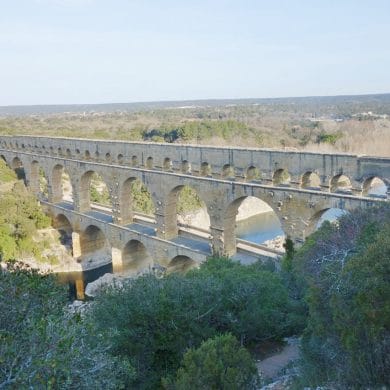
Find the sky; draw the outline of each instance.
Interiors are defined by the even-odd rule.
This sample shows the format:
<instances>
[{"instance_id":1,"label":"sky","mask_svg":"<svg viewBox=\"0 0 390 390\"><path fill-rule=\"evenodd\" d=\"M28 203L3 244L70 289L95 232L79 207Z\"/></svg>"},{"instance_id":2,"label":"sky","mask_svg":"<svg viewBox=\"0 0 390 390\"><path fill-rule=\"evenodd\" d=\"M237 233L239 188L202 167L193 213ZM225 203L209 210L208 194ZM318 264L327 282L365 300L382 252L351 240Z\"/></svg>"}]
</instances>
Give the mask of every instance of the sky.
<instances>
[{"instance_id":1,"label":"sky","mask_svg":"<svg viewBox=\"0 0 390 390\"><path fill-rule=\"evenodd\" d=\"M247 98L384 93L390 92L390 0L136 0L0 0L0 105L104 103L221 98Z\"/></svg>"}]
</instances>

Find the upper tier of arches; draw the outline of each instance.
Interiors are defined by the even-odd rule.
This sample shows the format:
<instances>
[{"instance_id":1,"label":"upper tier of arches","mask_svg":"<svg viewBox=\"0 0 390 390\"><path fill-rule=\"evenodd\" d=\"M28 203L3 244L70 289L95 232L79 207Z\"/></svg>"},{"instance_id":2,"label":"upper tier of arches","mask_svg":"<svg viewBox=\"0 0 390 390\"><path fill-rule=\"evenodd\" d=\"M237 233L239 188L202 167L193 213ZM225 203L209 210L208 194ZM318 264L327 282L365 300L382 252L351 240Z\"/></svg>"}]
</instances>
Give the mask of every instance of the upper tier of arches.
<instances>
[{"instance_id":1,"label":"upper tier of arches","mask_svg":"<svg viewBox=\"0 0 390 390\"><path fill-rule=\"evenodd\" d=\"M346 193L357 195L387 197L390 178L390 158L379 158L342 154L325 154L305 152L263 149L225 148L205 146L109 141L21 136L13 137L2 136L0 140L0 147L29 153L33 153L68 159L72 159L161 171L233 181L256 182L277 186ZM365 181L374 177L382 180L386 188L378 194L367 188ZM345 176L350 182L350 186L343 185L340 175Z\"/></svg>"}]
</instances>

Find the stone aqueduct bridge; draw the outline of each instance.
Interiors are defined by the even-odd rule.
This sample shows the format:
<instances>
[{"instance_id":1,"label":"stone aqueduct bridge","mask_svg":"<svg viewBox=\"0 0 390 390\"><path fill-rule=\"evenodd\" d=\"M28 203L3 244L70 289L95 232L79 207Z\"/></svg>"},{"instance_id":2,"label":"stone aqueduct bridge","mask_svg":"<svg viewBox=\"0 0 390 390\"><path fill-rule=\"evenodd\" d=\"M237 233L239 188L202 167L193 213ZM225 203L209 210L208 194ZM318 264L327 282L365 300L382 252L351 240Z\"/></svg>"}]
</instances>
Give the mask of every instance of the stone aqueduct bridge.
<instances>
[{"instance_id":1,"label":"stone aqueduct bridge","mask_svg":"<svg viewBox=\"0 0 390 390\"><path fill-rule=\"evenodd\" d=\"M378 158L345 154L327 154L261 149L228 148L190 145L167 144L21 136L1 136L0 141L0 154L14 170L23 165L27 184L33 193L39 194L39 168L43 169L48 182L48 208L53 217L60 221L64 216L71 222L74 255L79 256L85 248L99 247L101 240L106 240L112 248L113 264L118 264L140 245L147 250L151 257L163 265L167 265L172 259L180 257L202 262L209 254L232 255L236 254L235 220L239 206L246 197L253 196L265 201L275 212L285 233L297 242L301 242L314 228L322 213L330 208L349 210L359 207L369 207L379 202L387 201L387 195L381 198L368 196L368 189L374 177L381 178L389 187L390 179L390 158ZM176 208L179 191L186 185L193 187L206 205L210 220L209 245L189 245L188 242L196 243L196 236L186 242L180 240ZM134 179L140 179L149 191L155 206L155 223L153 229L134 224L131 208L130 185ZM91 176L94 172L98 173L106 183L111 199L112 213L108 215L91 210L90 193ZM63 201L61 177L64 170L69 174L73 190L73 205Z\"/></svg>"}]
</instances>

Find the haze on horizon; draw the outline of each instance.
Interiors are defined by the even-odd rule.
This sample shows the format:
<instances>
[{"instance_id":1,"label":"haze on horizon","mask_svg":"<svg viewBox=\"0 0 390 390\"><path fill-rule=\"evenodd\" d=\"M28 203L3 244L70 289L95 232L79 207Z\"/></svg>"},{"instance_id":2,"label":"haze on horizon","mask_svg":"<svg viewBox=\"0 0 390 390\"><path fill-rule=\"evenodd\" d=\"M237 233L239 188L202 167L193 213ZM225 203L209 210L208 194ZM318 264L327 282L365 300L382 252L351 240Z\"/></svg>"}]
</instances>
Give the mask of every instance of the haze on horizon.
<instances>
[{"instance_id":1,"label":"haze on horizon","mask_svg":"<svg viewBox=\"0 0 390 390\"><path fill-rule=\"evenodd\" d=\"M121 102L240 98L264 98L290 96L346 95L390 92L390 47L387 41L390 34L390 1L374 0L369 3L363 0L331 0L290 2L286 0L265 1L201 0L196 1L162 0L139 1L69 0L4 0L0 17L0 105L107 103Z\"/></svg>"}]
</instances>

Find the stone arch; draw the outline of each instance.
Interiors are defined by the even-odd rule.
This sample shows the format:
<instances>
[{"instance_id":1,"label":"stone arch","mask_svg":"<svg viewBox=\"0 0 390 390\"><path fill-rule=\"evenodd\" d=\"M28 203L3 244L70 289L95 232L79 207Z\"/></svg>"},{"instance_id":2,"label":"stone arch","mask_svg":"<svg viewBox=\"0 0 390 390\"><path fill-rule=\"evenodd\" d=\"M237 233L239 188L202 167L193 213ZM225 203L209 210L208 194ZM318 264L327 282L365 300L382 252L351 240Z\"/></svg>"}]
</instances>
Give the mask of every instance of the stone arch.
<instances>
[{"instance_id":1,"label":"stone arch","mask_svg":"<svg viewBox=\"0 0 390 390\"><path fill-rule=\"evenodd\" d=\"M363 196L367 196L385 198L387 197L388 186L386 185L385 181L380 178L376 176L372 176L364 180L362 187L362 194Z\"/></svg>"},{"instance_id":2,"label":"stone arch","mask_svg":"<svg viewBox=\"0 0 390 390\"><path fill-rule=\"evenodd\" d=\"M80 150L81 149L76 148L75 152L77 157L79 157L81 153Z\"/></svg>"},{"instance_id":3,"label":"stone arch","mask_svg":"<svg viewBox=\"0 0 390 390\"><path fill-rule=\"evenodd\" d=\"M172 161L169 157L165 157L167 158L164 158L163 165L163 170L166 171L172 171L173 167L173 165Z\"/></svg>"},{"instance_id":4,"label":"stone arch","mask_svg":"<svg viewBox=\"0 0 390 390\"><path fill-rule=\"evenodd\" d=\"M258 168L252 165L253 166L249 166L246 171L246 179L247 181L258 180L260 179L260 172Z\"/></svg>"},{"instance_id":5,"label":"stone arch","mask_svg":"<svg viewBox=\"0 0 390 390\"><path fill-rule=\"evenodd\" d=\"M133 221L134 213L136 212L151 215L155 214L155 206L150 192L143 182L139 179L135 177L130 177L124 181L121 187L119 199L120 205L120 216L121 218L120 223L123 225L131 223Z\"/></svg>"},{"instance_id":6,"label":"stone arch","mask_svg":"<svg viewBox=\"0 0 390 390\"><path fill-rule=\"evenodd\" d=\"M55 216L52 220L52 224L55 229L59 232L60 236L60 241L62 245L64 245L70 249L72 249L72 238L73 228L71 223L67 217L63 214L60 213Z\"/></svg>"},{"instance_id":7,"label":"stone arch","mask_svg":"<svg viewBox=\"0 0 390 390\"><path fill-rule=\"evenodd\" d=\"M140 271L148 268L150 269L153 265L153 259L149 252L143 243L137 240L133 239L128 241L124 248L122 252L122 265L123 271L127 272L136 273Z\"/></svg>"},{"instance_id":8,"label":"stone arch","mask_svg":"<svg viewBox=\"0 0 390 390\"><path fill-rule=\"evenodd\" d=\"M124 162L124 158L123 154L118 154L117 157L117 162L122 165Z\"/></svg>"},{"instance_id":9,"label":"stone arch","mask_svg":"<svg viewBox=\"0 0 390 390\"><path fill-rule=\"evenodd\" d=\"M316 172L312 171L307 171L309 172L304 173L301 178L301 187L307 189L320 189L321 185L321 180L319 176Z\"/></svg>"},{"instance_id":10,"label":"stone arch","mask_svg":"<svg viewBox=\"0 0 390 390\"><path fill-rule=\"evenodd\" d=\"M52 203L58 203L62 201L68 201L73 202L73 188L71 178L67 171L65 169L63 165L58 164L53 167L51 178L51 183Z\"/></svg>"},{"instance_id":11,"label":"stone arch","mask_svg":"<svg viewBox=\"0 0 390 390\"><path fill-rule=\"evenodd\" d=\"M232 201L227 207L224 214L224 218L223 227L225 254L230 256L236 253L237 226L237 222L239 218L242 220L248 220L252 217L259 215L261 217L267 213L272 222L272 234L267 234L269 227L269 220L266 220L262 228L261 235L256 233L259 237L249 238L245 238L245 240L259 244L261 244L265 241L280 236L284 238L285 234L282 227L282 222L279 215L271 205L257 196L242 196ZM240 208L243 203L247 201L253 203L249 205L250 214L249 212L244 210L241 212ZM259 211L255 213L251 213L255 210Z\"/></svg>"},{"instance_id":12,"label":"stone arch","mask_svg":"<svg viewBox=\"0 0 390 390\"><path fill-rule=\"evenodd\" d=\"M235 173L234 168L233 166L229 164L225 164L222 169L221 177L226 179L233 178L235 177Z\"/></svg>"},{"instance_id":13,"label":"stone arch","mask_svg":"<svg viewBox=\"0 0 390 390\"><path fill-rule=\"evenodd\" d=\"M86 160L90 160L91 159L91 155L89 151L90 150L85 150L84 155L84 156Z\"/></svg>"},{"instance_id":14,"label":"stone arch","mask_svg":"<svg viewBox=\"0 0 390 390\"><path fill-rule=\"evenodd\" d=\"M26 180L26 176L23 164L20 158L19 157L15 157L12 159L11 166L11 167L15 172L19 180Z\"/></svg>"},{"instance_id":15,"label":"stone arch","mask_svg":"<svg viewBox=\"0 0 390 390\"><path fill-rule=\"evenodd\" d=\"M330 180L330 191L333 192L351 193L352 189L350 178L343 174L339 174L335 176Z\"/></svg>"},{"instance_id":16,"label":"stone arch","mask_svg":"<svg viewBox=\"0 0 390 390\"><path fill-rule=\"evenodd\" d=\"M291 177L289 173L286 169L281 168L276 170L273 175L273 185L278 186L285 186L290 185Z\"/></svg>"},{"instance_id":17,"label":"stone arch","mask_svg":"<svg viewBox=\"0 0 390 390\"><path fill-rule=\"evenodd\" d=\"M110 192L109 187L103 177L99 173L92 170L89 170L82 175L80 179L79 194L79 203L80 211L82 212L91 210L91 204L100 205L104 205L110 207L112 210L112 204ZM98 188L98 184L93 182L94 180L102 185ZM98 201L99 194L102 198Z\"/></svg>"},{"instance_id":18,"label":"stone arch","mask_svg":"<svg viewBox=\"0 0 390 390\"><path fill-rule=\"evenodd\" d=\"M202 162L200 169L200 176L209 177L211 176L211 165L207 162Z\"/></svg>"},{"instance_id":19,"label":"stone arch","mask_svg":"<svg viewBox=\"0 0 390 390\"><path fill-rule=\"evenodd\" d=\"M105 155L105 161L107 162L111 162L111 154L107 152Z\"/></svg>"},{"instance_id":20,"label":"stone arch","mask_svg":"<svg viewBox=\"0 0 390 390\"><path fill-rule=\"evenodd\" d=\"M138 167L139 163L138 161L138 157L134 155L133 157L132 155L131 161L131 165L134 167Z\"/></svg>"},{"instance_id":21,"label":"stone arch","mask_svg":"<svg viewBox=\"0 0 390 390\"><path fill-rule=\"evenodd\" d=\"M66 150L66 155L68 158L72 157L72 154L70 149L68 147Z\"/></svg>"},{"instance_id":22,"label":"stone arch","mask_svg":"<svg viewBox=\"0 0 390 390\"><path fill-rule=\"evenodd\" d=\"M183 160L181 164L181 172L185 174L190 174L191 172L191 163L186 160Z\"/></svg>"},{"instance_id":23,"label":"stone arch","mask_svg":"<svg viewBox=\"0 0 390 390\"><path fill-rule=\"evenodd\" d=\"M167 273L177 272L181 273L185 273L194 268L198 266L198 263L189 257L184 255L176 255L168 264L167 269Z\"/></svg>"},{"instance_id":24,"label":"stone arch","mask_svg":"<svg viewBox=\"0 0 390 390\"><path fill-rule=\"evenodd\" d=\"M63 152L62 153L62 148L60 147L59 146L57 150L58 156L62 156Z\"/></svg>"},{"instance_id":25,"label":"stone arch","mask_svg":"<svg viewBox=\"0 0 390 390\"><path fill-rule=\"evenodd\" d=\"M98 226L94 225L90 225L80 234L80 246L82 262L89 264L95 261L97 257L103 263L107 263L111 262L111 256L110 245L104 233Z\"/></svg>"},{"instance_id":26,"label":"stone arch","mask_svg":"<svg viewBox=\"0 0 390 390\"><path fill-rule=\"evenodd\" d=\"M179 185L172 189L168 195L165 204L165 228L164 237L169 238L173 238L177 236L179 231L179 223L186 229L190 229L191 234L210 233L210 216L208 212L206 204L195 188L185 185ZM202 211L199 219L204 222L200 224L196 221L196 217L191 219L191 212L189 218L185 217L187 213L196 210ZM188 203L190 207L187 209L186 204Z\"/></svg>"},{"instance_id":27,"label":"stone arch","mask_svg":"<svg viewBox=\"0 0 390 390\"><path fill-rule=\"evenodd\" d=\"M153 157L149 157L146 159L146 163L145 165L147 169L153 169L154 166Z\"/></svg>"},{"instance_id":28,"label":"stone arch","mask_svg":"<svg viewBox=\"0 0 390 390\"><path fill-rule=\"evenodd\" d=\"M324 221L334 222L343 215L347 213L347 211L339 208L329 207L316 211L312 217L311 217L305 230L305 238L311 234L319 228Z\"/></svg>"}]
</instances>

